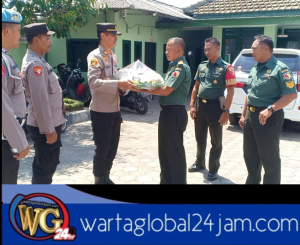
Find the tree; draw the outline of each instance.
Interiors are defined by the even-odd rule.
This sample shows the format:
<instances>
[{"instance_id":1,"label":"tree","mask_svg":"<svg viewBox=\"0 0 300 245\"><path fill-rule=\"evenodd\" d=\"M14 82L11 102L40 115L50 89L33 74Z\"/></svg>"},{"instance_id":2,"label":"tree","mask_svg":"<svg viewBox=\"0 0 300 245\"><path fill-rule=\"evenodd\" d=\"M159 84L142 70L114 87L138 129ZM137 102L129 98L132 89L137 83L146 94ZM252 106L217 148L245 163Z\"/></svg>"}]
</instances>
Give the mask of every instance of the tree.
<instances>
[{"instance_id":1,"label":"tree","mask_svg":"<svg viewBox=\"0 0 300 245\"><path fill-rule=\"evenodd\" d=\"M58 38L65 38L70 37L70 33L72 29L76 31L75 27L81 28L91 21L91 16L95 17L99 13L100 9L93 8L98 0L11 0L13 1L2 0L2 8L6 8L10 9L13 8L22 15L23 19L21 25L23 26L32 23L42 22L47 23L48 28L56 32L55 35Z\"/></svg>"}]
</instances>

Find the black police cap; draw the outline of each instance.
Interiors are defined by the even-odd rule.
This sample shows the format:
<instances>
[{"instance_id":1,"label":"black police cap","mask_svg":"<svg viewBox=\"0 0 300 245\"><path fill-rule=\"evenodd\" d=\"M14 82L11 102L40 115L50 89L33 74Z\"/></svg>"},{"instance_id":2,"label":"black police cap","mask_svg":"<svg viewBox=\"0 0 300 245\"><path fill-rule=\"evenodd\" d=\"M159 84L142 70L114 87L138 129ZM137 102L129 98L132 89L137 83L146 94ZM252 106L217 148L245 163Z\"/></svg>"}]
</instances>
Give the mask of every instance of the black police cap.
<instances>
[{"instance_id":1,"label":"black police cap","mask_svg":"<svg viewBox=\"0 0 300 245\"><path fill-rule=\"evenodd\" d=\"M34 36L39 34L43 34L50 35L54 34L55 32L49 30L46 24L47 23L34 23L27 25L23 27L23 29L26 35Z\"/></svg>"},{"instance_id":2,"label":"black police cap","mask_svg":"<svg viewBox=\"0 0 300 245\"><path fill-rule=\"evenodd\" d=\"M96 24L97 30L97 32L109 32L113 34L119 35L123 34L121 32L117 31L117 25L114 23L98 23Z\"/></svg>"}]
</instances>

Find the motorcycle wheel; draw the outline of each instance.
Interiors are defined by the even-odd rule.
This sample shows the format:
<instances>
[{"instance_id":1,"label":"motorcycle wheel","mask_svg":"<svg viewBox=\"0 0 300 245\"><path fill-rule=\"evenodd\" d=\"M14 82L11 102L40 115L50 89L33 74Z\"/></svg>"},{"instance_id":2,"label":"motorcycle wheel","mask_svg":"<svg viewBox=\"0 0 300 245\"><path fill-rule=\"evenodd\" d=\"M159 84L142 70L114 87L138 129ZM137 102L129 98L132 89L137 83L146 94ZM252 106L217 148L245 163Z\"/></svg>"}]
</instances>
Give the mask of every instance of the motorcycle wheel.
<instances>
[{"instance_id":1,"label":"motorcycle wheel","mask_svg":"<svg viewBox=\"0 0 300 245\"><path fill-rule=\"evenodd\" d=\"M138 94L137 97L137 103L136 101L137 105L136 109L137 113L138 113L142 115L146 114L148 110L148 105L146 100L142 95Z\"/></svg>"},{"instance_id":2,"label":"motorcycle wheel","mask_svg":"<svg viewBox=\"0 0 300 245\"><path fill-rule=\"evenodd\" d=\"M67 127L67 121L65 121L62 125L61 129L61 133L64 133L66 131Z\"/></svg>"}]
</instances>

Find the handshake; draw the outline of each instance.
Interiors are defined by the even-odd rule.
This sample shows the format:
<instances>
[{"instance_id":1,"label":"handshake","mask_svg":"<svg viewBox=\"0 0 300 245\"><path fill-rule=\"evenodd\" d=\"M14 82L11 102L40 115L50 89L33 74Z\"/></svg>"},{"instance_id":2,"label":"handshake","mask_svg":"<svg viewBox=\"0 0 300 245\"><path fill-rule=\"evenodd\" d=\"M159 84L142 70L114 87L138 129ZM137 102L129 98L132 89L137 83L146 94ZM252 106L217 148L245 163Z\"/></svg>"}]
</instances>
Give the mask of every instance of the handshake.
<instances>
[{"instance_id":1,"label":"handshake","mask_svg":"<svg viewBox=\"0 0 300 245\"><path fill-rule=\"evenodd\" d=\"M118 88L122 90L120 91L133 90L137 88L137 87L131 80L127 80L125 81L118 81Z\"/></svg>"}]
</instances>

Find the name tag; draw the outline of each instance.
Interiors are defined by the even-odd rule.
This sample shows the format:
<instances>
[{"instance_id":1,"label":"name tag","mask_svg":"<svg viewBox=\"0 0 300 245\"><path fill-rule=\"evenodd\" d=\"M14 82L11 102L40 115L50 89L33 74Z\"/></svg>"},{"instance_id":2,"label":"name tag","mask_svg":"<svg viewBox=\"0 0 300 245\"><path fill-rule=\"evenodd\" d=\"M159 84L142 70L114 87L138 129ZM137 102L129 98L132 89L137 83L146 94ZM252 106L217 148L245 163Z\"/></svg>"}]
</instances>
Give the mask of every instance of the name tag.
<instances>
[{"instance_id":1,"label":"name tag","mask_svg":"<svg viewBox=\"0 0 300 245\"><path fill-rule=\"evenodd\" d=\"M106 69L111 68L111 66L106 66Z\"/></svg>"}]
</instances>

